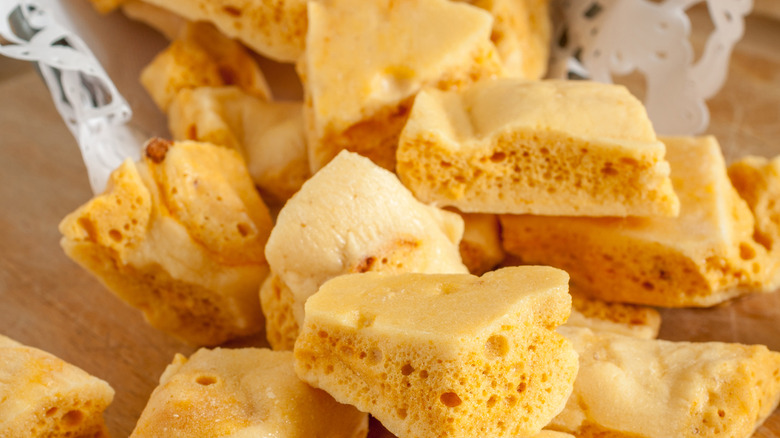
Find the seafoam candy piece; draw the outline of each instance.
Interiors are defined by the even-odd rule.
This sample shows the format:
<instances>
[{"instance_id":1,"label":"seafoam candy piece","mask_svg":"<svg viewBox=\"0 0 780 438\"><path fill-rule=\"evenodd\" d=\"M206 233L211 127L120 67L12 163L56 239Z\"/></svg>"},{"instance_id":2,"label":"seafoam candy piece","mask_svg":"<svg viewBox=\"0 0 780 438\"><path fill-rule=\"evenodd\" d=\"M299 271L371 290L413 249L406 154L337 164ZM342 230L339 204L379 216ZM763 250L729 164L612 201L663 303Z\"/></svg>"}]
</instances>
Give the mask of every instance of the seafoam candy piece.
<instances>
[{"instance_id":1,"label":"seafoam candy piece","mask_svg":"<svg viewBox=\"0 0 780 438\"><path fill-rule=\"evenodd\" d=\"M640 339L603 332L595 333L588 329L564 326L557 330L573 343L580 357L580 367L572 395L564 410L551 423L548 427L582 436L604 436L660 438L667 437L725 436L747 438L777 406L780 399L780 353L771 351L761 344L753 346L715 342L697 343Z\"/></svg>"},{"instance_id":2,"label":"seafoam candy piece","mask_svg":"<svg viewBox=\"0 0 780 438\"><path fill-rule=\"evenodd\" d=\"M455 207L464 212L588 216L677 216L679 203L672 186L664 144L657 139L642 104L622 86L582 81L526 81L519 79L500 79L481 82L462 91L423 90L417 97L399 141L396 170L401 180L423 202Z\"/></svg>"},{"instance_id":3,"label":"seafoam candy piece","mask_svg":"<svg viewBox=\"0 0 780 438\"><path fill-rule=\"evenodd\" d=\"M330 393L338 401L350 404L377 417L387 429L398 436L433 437L510 437L535 435L560 411L568 398L577 369L577 357L570 344L553 330L568 318L571 305L567 273L550 267L512 267L490 272L480 277L464 274L402 274L366 273L338 277L326 283L307 301L305 321L295 345L296 371L305 381Z\"/></svg>"}]
</instances>

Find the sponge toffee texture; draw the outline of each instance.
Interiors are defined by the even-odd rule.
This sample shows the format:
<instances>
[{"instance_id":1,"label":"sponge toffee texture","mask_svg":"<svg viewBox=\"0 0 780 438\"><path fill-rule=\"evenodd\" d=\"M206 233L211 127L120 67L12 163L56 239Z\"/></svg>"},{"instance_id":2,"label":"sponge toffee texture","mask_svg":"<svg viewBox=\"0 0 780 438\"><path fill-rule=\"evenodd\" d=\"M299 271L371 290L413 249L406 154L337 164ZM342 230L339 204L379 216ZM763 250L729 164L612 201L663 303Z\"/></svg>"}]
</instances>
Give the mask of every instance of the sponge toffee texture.
<instances>
[{"instance_id":1,"label":"sponge toffee texture","mask_svg":"<svg viewBox=\"0 0 780 438\"><path fill-rule=\"evenodd\" d=\"M754 240L754 219L746 203L740 198L728 179L724 160L717 143L712 137L665 138L675 188L681 201L681 213L677 218L645 217L611 218L561 217L544 217L529 215L501 215L503 245L508 252L521 258L524 263L546 264L566 270L572 276L572 284L584 293L601 300L672 307L696 306L707 307L747 293L766 291L771 285L771 276L774 265L765 248Z\"/></svg>"},{"instance_id":2,"label":"sponge toffee texture","mask_svg":"<svg viewBox=\"0 0 780 438\"><path fill-rule=\"evenodd\" d=\"M291 352L277 352L258 348L218 349L200 349L188 359L178 354L164 372L132 434L132 438L167 436L200 438L207 437L365 438L368 425L367 415L350 406L337 403L324 391L312 388L299 380L293 369L293 356Z\"/></svg>"},{"instance_id":3,"label":"sponge toffee texture","mask_svg":"<svg viewBox=\"0 0 780 438\"><path fill-rule=\"evenodd\" d=\"M641 339L602 332L597 334L587 328L562 327L557 330L573 343L580 356L580 370L574 385L574 391L565 408L551 423L549 427L587 438L605 437L632 438L696 437L706 436L747 437L774 411L780 401L780 353L769 351L765 346L715 342L697 343Z\"/></svg>"},{"instance_id":4,"label":"sponge toffee texture","mask_svg":"<svg viewBox=\"0 0 780 438\"><path fill-rule=\"evenodd\" d=\"M265 251L272 273L277 279L261 292L263 311L266 317L267 330L274 348L291 346L304 319L304 303L321 285L334 276L371 271L393 272L468 273L461 260L458 244L463 233L463 221L457 214L420 203L398 180L395 175L353 152L341 151L338 156L306 182L279 212L275 225L269 236Z\"/></svg>"},{"instance_id":5,"label":"sponge toffee texture","mask_svg":"<svg viewBox=\"0 0 780 438\"><path fill-rule=\"evenodd\" d=\"M113 400L114 392L108 383L46 352L23 345L0 334L0 437L6 438L27 437L74 437L105 438L109 436L104 423L103 412Z\"/></svg>"},{"instance_id":6,"label":"sponge toffee texture","mask_svg":"<svg viewBox=\"0 0 780 438\"><path fill-rule=\"evenodd\" d=\"M415 94L424 87L430 86L445 89L461 88L482 79L504 76L503 65L494 45L489 39L492 17L481 9L456 2L437 0L421 2L415 0L387 1L340 0L336 1L310 2L308 6L309 25L305 52L298 64L299 75L304 86L305 104L304 109L309 147L309 163L313 173L321 168L342 150L360 153L386 169L393 170L398 136L406 122ZM333 87L333 83L349 83L349 87Z\"/></svg>"},{"instance_id":7,"label":"sponge toffee texture","mask_svg":"<svg viewBox=\"0 0 780 438\"><path fill-rule=\"evenodd\" d=\"M416 98L408 122L401 133L397 154L397 171L401 180L423 202L455 207L465 212L590 216L677 216L679 203L672 188L664 144L658 141L641 103L621 86L575 81L526 81L513 78L482 82L462 91L423 90ZM589 107L586 115L582 107Z\"/></svg>"},{"instance_id":8,"label":"sponge toffee texture","mask_svg":"<svg viewBox=\"0 0 780 438\"><path fill-rule=\"evenodd\" d=\"M528 436L538 433L564 405L577 370L577 358L568 342L552 330L568 317L571 304L566 288L567 275L561 271L545 267L521 267L495 271L480 278L468 275L407 274L394 276L376 273L356 274L336 278L327 283L307 302L305 324L295 345L296 371L308 383L326 390L340 402L352 404L378 418L386 428L396 435L421 437Z\"/></svg>"},{"instance_id":9,"label":"sponge toffee texture","mask_svg":"<svg viewBox=\"0 0 780 438\"><path fill-rule=\"evenodd\" d=\"M235 337L256 333L262 329L262 315L257 292L268 271L263 249L271 227L270 215L255 189L237 152L209 144L190 142L172 143L153 139L147 146L145 159L139 163L125 162L112 173L107 190L64 218L60 225L61 244L67 255L92 273L109 289L129 304L143 311L148 321L157 328L197 345L214 345Z\"/></svg>"}]
</instances>

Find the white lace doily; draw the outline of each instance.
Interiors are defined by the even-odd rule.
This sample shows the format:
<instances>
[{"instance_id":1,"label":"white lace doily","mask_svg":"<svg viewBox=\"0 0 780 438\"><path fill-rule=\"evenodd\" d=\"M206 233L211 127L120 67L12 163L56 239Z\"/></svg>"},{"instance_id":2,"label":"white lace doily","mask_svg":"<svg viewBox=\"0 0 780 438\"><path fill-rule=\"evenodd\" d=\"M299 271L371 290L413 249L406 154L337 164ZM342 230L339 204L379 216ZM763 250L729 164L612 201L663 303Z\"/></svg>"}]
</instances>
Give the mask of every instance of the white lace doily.
<instances>
[{"instance_id":1,"label":"white lace doily","mask_svg":"<svg viewBox=\"0 0 780 438\"><path fill-rule=\"evenodd\" d=\"M581 77L603 82L613 82L614 76L637 72L644 76L646 86L644 102L657 133L665 135L688 135L702 133L709 124L709 114L705 101L717 93L724 83L733 46L743 36L744 18L752 9L752 0L558 0L555 6L563 16L556 29L550 77ZM710 34L700 58L694 63L694 52L690 41L691 23L685 11L699 3L706 3L714 29Z\"/></svg>"},{"instance_id":2,"label":"white lace doily","mask_svg":"<svg viewBox=\"0 0 780 438\"><path fill-rule=\"evenodd\" d=\"M110 173L127 157L138 159L140 151L141 138L125 124L132 116L131 109L101 66L80 38L58 24L40 4L34 1L13 1L3 0L0 4L0 54L17 59L35 62L41 75L50 91L54 104L79 145L88 171L90 184L95 193L102 191Z\"/></svg>"}]
</instances>

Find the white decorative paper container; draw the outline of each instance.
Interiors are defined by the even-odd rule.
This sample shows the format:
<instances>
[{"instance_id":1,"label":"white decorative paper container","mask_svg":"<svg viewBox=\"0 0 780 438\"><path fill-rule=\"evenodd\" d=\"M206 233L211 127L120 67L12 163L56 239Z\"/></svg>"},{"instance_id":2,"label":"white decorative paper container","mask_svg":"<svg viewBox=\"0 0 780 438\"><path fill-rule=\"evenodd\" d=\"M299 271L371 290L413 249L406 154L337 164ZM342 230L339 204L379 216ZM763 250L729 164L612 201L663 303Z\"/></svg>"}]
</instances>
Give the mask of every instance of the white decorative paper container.
<instances>
[{"instance_id":1,"label":"white decorative paper container","mask_svg":"<svg viewBox=\"0 0 780 438\"><path fill-rule=\"evenodd\" d=\"M556 12L553 54L549 77L578 77L611 83L614 77L637 72L644 76L646 87L644 101L657 133L665 135L699 134L706 129L709 121L706 103L724 84L732 47L743 35L744 17L752 8L752 0L552 0ZM94 192L102 191L109 173L127 157L138 158L143 140L154 135L166 135L165 117L154 105L138 82L138 71L168 44L163 37L145 26L126 19L118 13L102 16L95 12L87 0L0 0L0 54L38 62L40 72L52 93L53 100L80 146ZM707 5L714 28L701 55L697 61L689 40L691 25L685 11L699 4ZM27 32L18 28L21 20L29 24ZM71 48L58 45L65 40Z\"/></svg>"}]
</instances>

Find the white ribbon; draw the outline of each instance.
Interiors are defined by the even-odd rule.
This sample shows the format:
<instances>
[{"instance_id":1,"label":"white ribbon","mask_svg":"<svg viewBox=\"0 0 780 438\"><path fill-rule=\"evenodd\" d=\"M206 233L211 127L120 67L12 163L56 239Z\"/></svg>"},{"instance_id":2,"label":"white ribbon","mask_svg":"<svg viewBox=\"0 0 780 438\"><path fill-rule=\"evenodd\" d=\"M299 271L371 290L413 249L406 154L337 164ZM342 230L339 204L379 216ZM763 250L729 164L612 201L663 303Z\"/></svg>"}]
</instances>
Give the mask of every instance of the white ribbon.
<instances>
[{"instance_id":1,"label":"white ribbon","mask_svg":"<svg viewBox=\"0 0 780 438\"><path fill-rule=\"evenodd\" d=\"M78 143L85 163L93 192L97 193L103 190L111 171L118 167L125 158L137 159L140 155L141 137L125 124L132 118L132 111L100 64L81 39L61 25L37 2L29 0L15 1L4 0L0 5L0 54L17 59L35 62L41 75L50 91L55 106Z\"/></svg>"}]
</instances>

